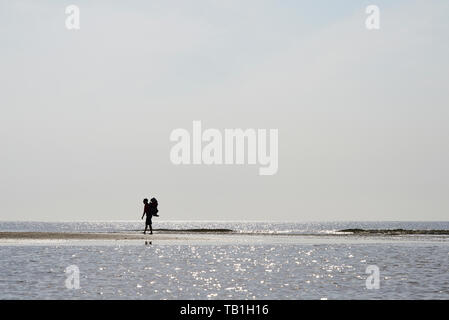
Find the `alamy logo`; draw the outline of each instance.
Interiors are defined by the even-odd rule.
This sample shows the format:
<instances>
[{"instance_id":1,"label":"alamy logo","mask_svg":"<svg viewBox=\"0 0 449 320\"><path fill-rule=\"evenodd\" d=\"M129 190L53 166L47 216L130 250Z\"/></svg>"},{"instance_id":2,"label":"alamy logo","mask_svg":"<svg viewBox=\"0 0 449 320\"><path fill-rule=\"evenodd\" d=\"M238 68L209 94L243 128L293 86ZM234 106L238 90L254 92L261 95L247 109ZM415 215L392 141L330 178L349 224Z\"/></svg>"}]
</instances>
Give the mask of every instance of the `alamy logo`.
<instances>
[{"instance_id":1,"label":"alamy logo","mask_svg":"<svg viewBox=\"0 0 449 320\"><path fill-rule=\"evenodd\" d=\"M366 280L366 288L370 290L371 289L379 289L380 287L380 274L379 267L376 265L368 265L366 269L365 273L369 274L369 275Z\"/></svg>"},{"instance_id":2,"label":"alamy logo","mask_svg":"<svg viewBox=\"0 0 449 320\"><path fill-rule=\"evenodd\" d=\"M193 121L192 135L188 130L180 128L173 130L170 136L170 141L177 143L171 148L170 155L171 162L176 165L184 164L185 165L193 164L220 165L224 164L229 165L234 164L241 165L246 163L251 165L260 164L259 175L273 175L277 173L278 169L278 129L270 129L268 138L268 130L264 129L225 129L223 135L221 131L214 129L207 129L203 131L201 121Z\"/></svg>"},{"instance_id":3,"label":"alamy logo","mask_svg":"<svg viewBox=\"0 0 449 320\"><path fill-rule=\"evenodd\" d=\"M368 30L379 30L380 28L380 10L378 6L376 5L368 5L365 10L366 14L369 14L365 21L365 25Z\"/></svg>"},{"instance_id":4,"label":"alamy logo","mask_svg":"<svg viewBox=\"0 0 449 320\"><path fill-rule=\"evenodd\" d=\"M67 29L70 30L79 30L80 28L80 10L78 6L74 5L70 5L66 7L65 12L68 16L66 17L65 24Z\"/></svg>"},{"instance_id":5,"label":"alamy logo","mask_svg":"<svg viewBox=\"0 0 449 320\"><path fill-rule=\"evenodd\" d=\"M78 266L74 265L69 265L65 270L66 275L67 273L67 279L66 277L65 285L67 289L79 289L80 287L80 278L79 276L80 272Z\"/></svg>"}]
</instances>

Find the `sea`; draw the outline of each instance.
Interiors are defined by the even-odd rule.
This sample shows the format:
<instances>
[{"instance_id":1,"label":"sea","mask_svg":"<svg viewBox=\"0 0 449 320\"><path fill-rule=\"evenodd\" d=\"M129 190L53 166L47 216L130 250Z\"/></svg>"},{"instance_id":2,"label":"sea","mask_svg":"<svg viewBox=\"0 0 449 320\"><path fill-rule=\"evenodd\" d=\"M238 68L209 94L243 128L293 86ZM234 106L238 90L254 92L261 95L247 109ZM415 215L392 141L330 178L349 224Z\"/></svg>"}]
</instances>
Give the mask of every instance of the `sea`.
<instances>
[{"instance_id":1,"label":"sea","mask_svg":"<svg viewBox=\"0 0 449 320\"><path fill-rule=\"evenodd\" d=\"M200 221L163 221L155 220L153 228L180 231L180 237L162 240L149 236L148 240L26 240L0 239L0 299L233 299L322 299L449 299L449 235L354 235L338 232L343 229L357 228L366 229L394 229L449 230L449 221L435 222L357 222L353 221L337 222ZM143 221L25 222L0 222L0 232L69 232L142 233ZM181 232L190 229L232 229L232 234ZM155 231L162 234L167 231Z\"/></svg>"}]
</instances>

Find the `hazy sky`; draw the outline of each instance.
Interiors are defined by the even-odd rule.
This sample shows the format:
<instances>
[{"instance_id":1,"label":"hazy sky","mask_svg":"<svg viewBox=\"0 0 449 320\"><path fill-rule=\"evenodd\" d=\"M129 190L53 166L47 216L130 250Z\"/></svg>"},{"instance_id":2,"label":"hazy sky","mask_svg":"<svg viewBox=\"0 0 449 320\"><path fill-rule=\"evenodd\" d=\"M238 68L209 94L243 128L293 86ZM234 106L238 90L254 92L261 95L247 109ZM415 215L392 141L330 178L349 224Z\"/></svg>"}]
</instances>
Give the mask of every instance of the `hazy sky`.
<instances>
[{"instance_id":1,"label":"hazy sky","mask_svg":"<svg viewBox=\"0 0 449 320\"><path fill-rule=\"evenodd\" d=\"M140 218L143 197L155 196L159 200L161 219L254 220L449 220L449 1L299 1L295 0L111 1L42 1L0 0L0 220L130 220ZM170 133L177 128L192 130L192 120L201 120L204 128L255 128L279 130L279 172L272 176L260 176L255 165L227 166L175 166L170 161ZM65 28L65 6L76 3L80 9L80 31L70 31ZM365 29L366 5L377 4L380 9L380 30Z\"/></svg>"}]
</instances>

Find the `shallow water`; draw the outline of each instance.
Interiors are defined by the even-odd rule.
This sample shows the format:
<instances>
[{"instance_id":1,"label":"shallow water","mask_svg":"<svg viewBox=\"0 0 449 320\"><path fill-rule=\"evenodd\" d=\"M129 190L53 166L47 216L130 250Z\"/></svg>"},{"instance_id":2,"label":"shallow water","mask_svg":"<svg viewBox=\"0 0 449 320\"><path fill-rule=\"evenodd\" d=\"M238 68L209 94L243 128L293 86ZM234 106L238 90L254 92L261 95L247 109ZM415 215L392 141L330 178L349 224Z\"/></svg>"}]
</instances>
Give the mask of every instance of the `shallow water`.
<instances>
[{"instance_id":1,"label":"shallow water","mask_svg":"<svg viewBox=\"0 0 449 320\"><path fill-rule=\"evenodd\" d=\"M295 235L238 235L234 236L218 235L209 235L203 239L176 241L130 241L47 242L19 242L3 243L0 247L0 299L217 299L449 299L449 236L426 236L364 237L317 234L313 236ZM67 289L65 285L67 275L64 271L69 265L76 265L80 271L80 289ZM369 264L378 266L380 273L380 289L366 289L366 269ZM323 229L332 230L326 225Z\"/></svg>"},{"instance_id":2,"label":"shallow water","mask_svg":"<svg viewBox=\"0 0 449 320\"><path fill-rule=\"evenodd\" d=\"M449 280L448 273L449 257L447 243L418 246L403 244L385 246L377 244L349 245L221 245L145 245L107 246L40 246L0 247L1 257L0 299L59 299L64 298L103 299L206 299L210 298L245 299L449 299ZM78 265L80 272L80 289L74 290L65 288L66 275L63 270L70 265ZM380 270L380 289L367 290L365 283L367 265L377 265Z\"/></svg>"}]
</instances>

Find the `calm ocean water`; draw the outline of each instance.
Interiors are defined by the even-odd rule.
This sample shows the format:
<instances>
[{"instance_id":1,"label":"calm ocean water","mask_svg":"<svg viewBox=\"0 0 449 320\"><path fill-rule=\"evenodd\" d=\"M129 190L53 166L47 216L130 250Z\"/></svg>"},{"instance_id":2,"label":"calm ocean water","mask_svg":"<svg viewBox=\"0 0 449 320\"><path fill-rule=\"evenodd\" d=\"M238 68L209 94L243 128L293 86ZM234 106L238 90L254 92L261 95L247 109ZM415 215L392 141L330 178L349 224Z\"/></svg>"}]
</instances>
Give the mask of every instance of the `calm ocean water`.
<instances>
[{"instance_id":1,"label":"calm ocean water","mask_svg":"<svg viewBox=\"0 0 449 320\"><path fill-rule=\"evenodd\" d=\"M217 236L216 240L203 243L187 242L154 241L150 244L138 241L128 243L111 241L106 244L91 242L74 245L70 243L51 243L5 242L0 245L0 299L449 299L449 236L398 236L360 237L331 235L337 230L347 228L449 229L449 222L359 222L293 223L243 222L155 222L155 228L183 229L194 228L228 228L245 234L230 236ZM142 228L141 221L43 223L39 222L0 222L0 231L31 231L136 232ZM76 290L66 288L65 283L67 276L64 271L69 265L76 265L80 271L80 288ZM379 269L380 289L370 289L366 288L366 269L368 265L376 265ZM236 240L232 243L221 242L219 237L232 237Z\"/></svg>"},{"instance_id":2,"label":"calm ocean water","mask_svg":"<svg viewBox=\"0 0 449 320\"><path fill-rule=\"evenodd\" d=\"M329 222L246 222L238 221L234 222L206 221L160 221L156 218L153 218L153 228L174 229L215 228L222 228L231 229L237 232L246 233L263 233L286 234L325 234L348 228L377 229L389 228L418 229L449 229L449 221L439 222ZM42 232L46 231L51 232L121 232L142 230L144 224L142 220L134 221L108 221L62 222L0 222L0 231L38 231Z\"/></svg>"}]
</instances>

